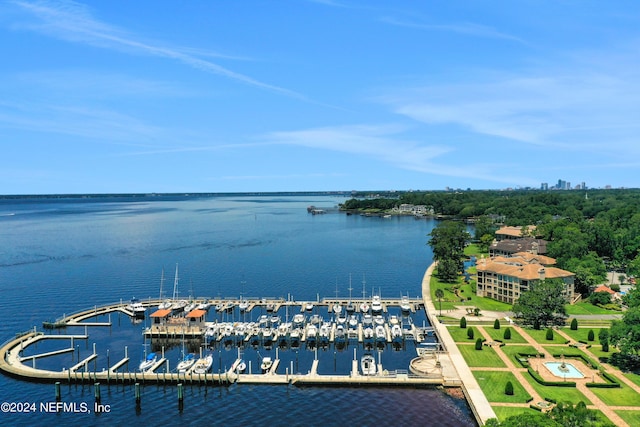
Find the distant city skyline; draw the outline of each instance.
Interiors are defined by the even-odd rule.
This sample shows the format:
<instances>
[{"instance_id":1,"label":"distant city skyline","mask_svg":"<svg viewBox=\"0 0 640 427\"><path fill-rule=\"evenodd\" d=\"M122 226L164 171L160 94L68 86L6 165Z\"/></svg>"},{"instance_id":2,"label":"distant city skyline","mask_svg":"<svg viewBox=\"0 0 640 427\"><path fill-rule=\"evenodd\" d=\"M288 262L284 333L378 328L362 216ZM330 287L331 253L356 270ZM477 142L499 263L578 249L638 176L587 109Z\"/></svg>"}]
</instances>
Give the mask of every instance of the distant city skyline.
<instances>
[{"instance_id":1,"label":"distant city skyline","mask_svg":"<svg viewBox=\"0 0 640 427\"><path fill-rule=\"evenodd\" d=\"M474 2L467 1L392 3L385 1L304 0L293 2L160 2L145 0L126 2L51 0L15 0L0 4L0 53L4 59L0 77L0 135L5 146L0 161L0 194L260 192L388 189L409 190L535 188L557 176L596 188L640 188L638 134L640 111L640 3L617 0L573 2L542 1Z\"/></svg>"}]
</instances>

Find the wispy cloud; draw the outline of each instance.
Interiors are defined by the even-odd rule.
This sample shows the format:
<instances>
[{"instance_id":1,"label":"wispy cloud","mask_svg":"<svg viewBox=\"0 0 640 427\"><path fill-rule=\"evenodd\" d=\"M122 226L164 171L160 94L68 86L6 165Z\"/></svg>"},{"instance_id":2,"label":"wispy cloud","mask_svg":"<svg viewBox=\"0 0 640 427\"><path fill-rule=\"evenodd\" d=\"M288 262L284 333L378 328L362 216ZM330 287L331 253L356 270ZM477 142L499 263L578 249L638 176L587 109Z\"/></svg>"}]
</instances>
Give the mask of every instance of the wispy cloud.
<instances>
[{"instance_id":1,"label":"wispy cloud","mask_svg":"<svg viewBox=\"0 0 640 427\"><path fill-rule=\"evenodd\" d=\"M456 147L415 141L402 136L408 128L398 125L354 125L352 126L343 126L316 128L294 131L273 132L265 136L265 140L278 144L284 144L336 151L365 156L387 163L394 167L416 172L453 177L470 177L500 182L512 182L513 178L502 174L495 174L495 168L501 165L452 165L440 159L444 155L454 152Z\"/></svg>"},{"instance_id":2,"label":"wispy cloud","mask_svg":"<svg viewBox=\"0 0 640 427\"><path fill-rule=\"evenodd\" d=\"M252 86L295 98L305 100L303 95L279 86L268 84L196 56L187 49L183 50L145 42L141 41L131 34L94 18L89 10L85 5L71 1L45 1L36 2L14 1L13 3L37 20L33 22L17 24L13 28L40 32L49 36L76 43L80 43L102 48L116 50L122 50L135 54L151 55L177 61L196 69L222 76Z\"/></svg>"},{"instance_id":3,"label":"wispy cloud","mask_svg":"<svg viewBox=\"0 0 640 427\"><path fill-rule=\"evenodd\" d=\"M525 40L507 33L502 32L492 27L469 22L463 23L435 24L419 22L387 16L380 19L381 22L397 26L411 28L428 31L433 31L450 32L475 37L502 39L524 44L526 44Z\"/></svg>"}]
</instances>

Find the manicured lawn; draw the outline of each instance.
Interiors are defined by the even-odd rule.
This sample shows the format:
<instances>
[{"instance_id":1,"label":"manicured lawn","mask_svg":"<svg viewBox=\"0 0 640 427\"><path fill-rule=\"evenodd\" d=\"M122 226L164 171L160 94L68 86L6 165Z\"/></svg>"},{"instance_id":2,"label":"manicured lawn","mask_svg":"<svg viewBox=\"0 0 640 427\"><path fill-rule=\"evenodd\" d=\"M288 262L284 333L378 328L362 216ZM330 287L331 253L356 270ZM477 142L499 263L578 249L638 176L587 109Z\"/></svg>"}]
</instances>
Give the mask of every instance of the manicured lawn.
<instances>
[{"instance_id":1,"label":"manicured lawn","mask_svg":"<svg viewBox=\"0 0 640 427\"><path fill-rule=\"evenodd\" d=\"M556 400L558 402L570 402L575 404L583 400L587 405L591 404L590 400L584 396L576 387L567 387L545 386L539 384L526 372L524 376L534 389L539 393L542 398L547 398Z\"/></svg>"},{"instance_id":2,"label":"manicured lawn","mask_svg":"<svg viewBox=\"0 0 640 427\"><path fill-rule=\"evenodd\" d=\"M603 328L578 328L578 330L572 330L569 328L563 328L562 331L573 338L576 341L582 341L587 342L592 345L599 343L598 338L598 333ZM587 341L588 335L590 330L593 330L594 336L594 341Z\"/></svg>"},{"instance_id":3,"label":"manicured lawn","mask_svg":"<svg viewBox=\"0 0 640 427\"><path fill-rule=\"evenodd\" d=\"M568 303L565 307L566 311L569 316L575 315L592 314L621 314L621 311L611 310L607 310L596 306L586 301L582 301L572 305Z\"/></svg>"},{"instance_id":4,"label":"manicured lawn","mask_svg":"<svg viewBox=\"0 0 640 427\"><path fill-rule=\"evenodd\" d=\"M494 311L511 311L512 305L501 302L488 298L478 297L472 289L471 285L464 282L461 276L456 283L446 283L439 281L435 270L430 282L430 289L431 297L438 314L440 313L440 303L435 296L436 289L442 289L444 293L442 304L443 315L446 310L453 309L457 306L477 307L481 310ZM459 296L455 295L453 288L454 284L459 287Z\"/></svg>"},{"instance_id":5,"label":"manicured lawn","mask_svg":"<svg viewBox=\"0 0 640 427\"><path fill-rule=\"evenodd\" d=\"M522 408L518 407L494 406L493 405L493 409L497 416L499 421L503 421L508 418L515 415L526 414L539 414L539 412L535 410L528 407L524 407Z\"/></svg>"},{"instance_id":6,"label":"manicured lawn","mask_svg":"<svg viewBox=\"0 0 640 427\"><path fill-rule=\"evenodd\" d=\"M537 342L541 344L566 344L566 339L559 334L554 330L553 336L553 340L546 340L546 329L537 330L533 329L527 329L523 331L530 336Z\"/></svg>"},{"instance_id":7,"label":"manicured lawn","mask_svg":"<svg viewBox=\"0 0 640 427\"><path fill-rule=\"evenodd\" d=\"M604 352L602 351L602 347L600 344L591 345L593 346L589 348L589 352L593 353L596 358L599 357L607 357L607 358L614 354L618 352L614 347L610 346L609 348L609 352Z\"/></svg>"},{"instance_id":8,"label":"manicured lawn","mask_svg":"<svg viewBox=\"0 0 640 427\"><path fill-rule=\"evenodd\" d=\"M627 411L623 410L619 410L614 412L618 415L631 426L636 426L640 425L640 411L635 411L631 410Z\"/></svg>"},{"instance_id":9,"label":"manicured lawn","mask_svg":"<svg viewBox=\"0 0 640 427\"><path fill-rule=\"evenodd\" d=\"M500 340L507 344L514 343L526 343L527 341L512 327L501 325L501 329L495 330L492 325L484 328L487 333L495 340ZM511 328L511 339L504 339L504 333L507 328Z\"/></svg>"},{"instance_id":10,"label":"manicured lawn","mask_svg":"<svg viewBox=\"0 0 640 427\"><path fill-rule=\"evenodd\" d=\"M511 372L497 371L474 371L473 373L481 388L489 402L526 403L531 397ZM514 393L513 395L505 395L505 386L508 381L512 382Z\"/></svg>"},{"instance_id":11,"label":"manicured lawn","mask_svg":"<svg viewBox=\"0 0 640 427\"><path fill-rule=\"evenodd\" d=\"M467 326L467 328L460 328L459 325L454 325L447 328L455 342L468 342L475 343L476 339L482 337L479 331L475 327L471 326ZM474 329L474 338L470 339L467 337L468 329Z\"/></svg>"},{"instance_id":12,"label":"manicured lawn","mask_svg":"<svg viewBox=\"0 0 640 427\"><path fill-rule=\"evenodd\" d=\"M516 360L515 361L516 354L520 353L523 354L537 354L537 350L533 346L527 345L514 345L508 344L500 348L507 355L508 355L515 365L519 367L520 366Z\"/></svg>"},{"instance_id":13,"label":"manicured lawn","mask_svg":"<svg viewBox=\"0 0 640 427\"><path fill-rule=\"evenodd\" d=\"M566 346L542 346L546 351L552 355L557 356L561 355L568 356L577 356L582 355L590 359L597 364L599 361L586 354L578 348Z\"/></svg>"},{"instance_id":14,"label":"manicured lawn","mask_svg":"<svg viewBox=\"0 0 640 427\"><path fill-rule=\"evenodd\" d=\"M591 388L591 391L603 401L606 405L613 406L640 406L640 395L634 391L628 386L626 384L622 383L620 388L611 388L607 389L601 388Z\"/></svg>"},{"instance_id":15,"label":"manicured lawn","mask_svg":"<svg viewBox=\"0 0 640 427\"><path fill-rule=\"evenodd\" d=\"M484 345L482 350L475 350L475 346L471 345L460 345L458 347L461 353L470 367L505 367L504 363L492 348L485 346Z\"/></svg>"},{"instance_id":16,"label":"manicured lawn","mask_svg":"<svg viewBox=\"0 0 640 427\"><path fill-rule=\"evenodd\" d=\"M635 384L639 386L640 386L640 375L632 373L624 373L623 375L629 379Z\"/></svg>"}]
</instances>

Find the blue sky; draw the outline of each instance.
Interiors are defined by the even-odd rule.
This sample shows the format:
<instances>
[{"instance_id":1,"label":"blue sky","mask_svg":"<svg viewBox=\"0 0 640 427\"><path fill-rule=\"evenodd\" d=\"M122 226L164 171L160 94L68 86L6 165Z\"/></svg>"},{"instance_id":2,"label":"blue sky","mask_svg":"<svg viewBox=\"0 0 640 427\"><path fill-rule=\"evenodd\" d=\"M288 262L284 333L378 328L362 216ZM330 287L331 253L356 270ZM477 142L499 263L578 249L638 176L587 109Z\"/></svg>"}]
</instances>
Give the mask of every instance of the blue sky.
<instances>
[{"instance_id":1,"label":"blue sky","mask_svg":"<svg viewBox=\"0 0 640 427\"><path fill-rule=\"evenodd\" d=\"M0 3L0 136L4 150L0 158L0 194L147 192L201 192L410 189L539 187L541 182L555 183L560 179L593 187L640 187L640 4L635 1L481 1L249 1L8 1Z\"/></svg>"}]
</instances>

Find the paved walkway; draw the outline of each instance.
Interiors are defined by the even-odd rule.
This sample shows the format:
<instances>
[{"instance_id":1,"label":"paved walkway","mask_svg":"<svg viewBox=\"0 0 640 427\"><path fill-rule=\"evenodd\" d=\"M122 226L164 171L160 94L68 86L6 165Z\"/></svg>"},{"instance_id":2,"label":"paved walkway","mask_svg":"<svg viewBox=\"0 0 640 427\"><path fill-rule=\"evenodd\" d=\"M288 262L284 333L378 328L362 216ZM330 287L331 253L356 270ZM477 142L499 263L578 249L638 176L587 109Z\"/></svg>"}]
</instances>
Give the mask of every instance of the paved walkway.
<instances>
[{"instance_id":1,"label":"paved walkway","mask_svg":"<svg viewBox=\"0 0 640 427\"><path fill-rule=\"evenodd\" d=\"M470 405L480 424L485 424L487 420L497 417L490 404L472 373L450 334L446 326L440 323L436 316L436 310L430 295L430 282L433 271L437 263L432 263L425 273L422 283L422 293L427 315L430 322L436 330L439 337L446 349L456 372L463 385L463 389Z\"/></svg>"},{"instance_id":2,"label":"paved walkway","mask_svg":"<svg viewBox=\"0 0 640 427\"><path fill-rule=\"evenodd\" d=\"M544 400L531 385L525 377L528 373L526 368L517 367L509 356L498 346L493 346L496 353L507 367L477 367L469 368L463 358L461 363L455 358L455 366L466 387L467 382L473 387L478 386L472 371L511 371L518 381L532 398L534 403ZM586 386L586 382L598 381L597 371L586 367L582 368L591 373L591 377L576 381L576 389L582 393L591 403L586 407L601 411L609 420L617 426L630 426L615 411L623 410L628 411L640 411L640 406L610 406L604 403L591 389ZM457 345L464 345L469 343L455 343L447 329L437 319L435 314L439 314L431 300L429 284L435 263L429 267L423 279L423 296L427 313L431 314L430 319L450 353L461 355L457 349ZM494 341L482 325L476 325L474 321L491 321L495 319L503 320L507 316L513 316L508 312L502 312L482 311L482 316L478 317L470 316L467 312L467 307L460 305L454 309L442 311L442 315L455 318L465 317L482 335L489 342ZM534 340L524 329L514 324L511 325L525 340L528 344L544 355L546 360L554 360L545 347L562 347L566 348L566 344L551 343L543 345ZM600 363L607 373L613 375L621 382L640 394L640 386L637 385L616 368L606 363ZM572 317L583 319L592 319L611 320L620 319L621 315L577 315ZM491 402L490 406L502 406L528 408L530 403L519 403ZM568 341L576 341L561 330L553 330ZM580 348L587 356L594 360L599 358L586 348ZM476 407L484 404L479 398L475 403Z\"/></svg>"}]
</instances>

